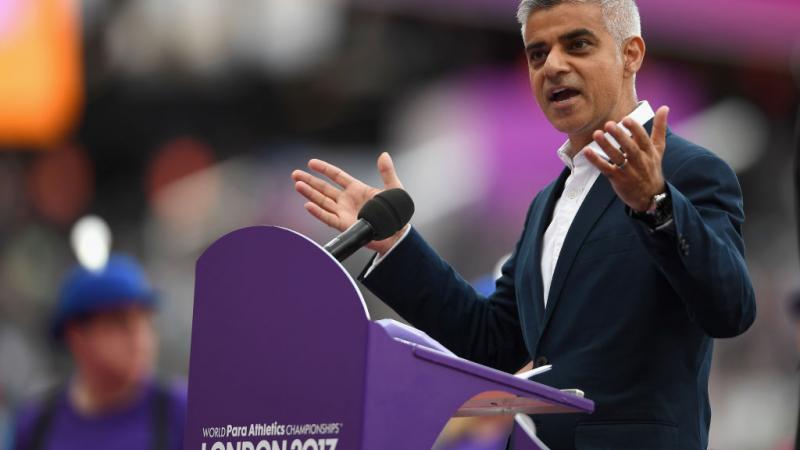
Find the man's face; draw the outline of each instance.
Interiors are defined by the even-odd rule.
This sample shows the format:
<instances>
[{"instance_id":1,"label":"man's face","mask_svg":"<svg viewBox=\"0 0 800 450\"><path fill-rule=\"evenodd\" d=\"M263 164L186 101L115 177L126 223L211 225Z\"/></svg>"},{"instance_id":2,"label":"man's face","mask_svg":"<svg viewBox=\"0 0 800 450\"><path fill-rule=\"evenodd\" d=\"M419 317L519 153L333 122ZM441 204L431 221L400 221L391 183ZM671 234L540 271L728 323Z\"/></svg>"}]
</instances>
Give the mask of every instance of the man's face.
<instances>
[{"instance_id":1,"label":"man's face","mask_svg":"<svg viewBox=\"0 0 800 450\"><path fill-rule=\"evenodd\" d=\"M555 128L571 136L588 136L593 131L602 127L606 121L620 119L631 111L623 111L630 105L623 105L622 97L625 77L624 62L619 46L607 29L600 6L592 3L565 3L552 8L535 12L530 16L526 24L525 41L531 87L540 107Z\"/></svg>"},{"instance_id":2,"label":"man's face","mask_svg":"<svg viewBox=\"0 0 800 450\"><path fill-rule=\"evenodd\" d=\"M130 306L122 308L96 313L84 320L68 325L67 335L68 344L79 367L88 376L103 380L110 385L132 384L140 382L152 372L156 350L156 337L152 322L152 311L138 306Z\"/></svg>"}]
</instances>

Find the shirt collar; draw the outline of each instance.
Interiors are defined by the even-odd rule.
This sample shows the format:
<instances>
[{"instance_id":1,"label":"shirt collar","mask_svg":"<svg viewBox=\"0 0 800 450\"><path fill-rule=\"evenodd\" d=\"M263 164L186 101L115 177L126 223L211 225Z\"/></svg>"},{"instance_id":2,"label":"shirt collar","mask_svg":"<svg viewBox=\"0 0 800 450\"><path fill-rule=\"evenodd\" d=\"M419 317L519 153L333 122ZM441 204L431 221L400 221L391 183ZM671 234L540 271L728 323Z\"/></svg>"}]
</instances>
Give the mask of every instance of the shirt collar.
<instances>
[{"instance_id":1,"label":"shirt collar","mask_svg":"<svg viewBox=\"0 0 800 450\"><path fill-rule=\"evenodd\" d=\"M641 101L635 110L627 116L634 120L638 124L643 125L652 119L655 115L653 110L648 101ZM575 164L569 154L571 148L570 141L568 140L558 149L557 154L562 161L570 170L574 170ZM597 152L605 154L594 140L589 146L590 147ZM620 124L618 125L625 130L625 127Z\"/></svg>"}]
</instances>

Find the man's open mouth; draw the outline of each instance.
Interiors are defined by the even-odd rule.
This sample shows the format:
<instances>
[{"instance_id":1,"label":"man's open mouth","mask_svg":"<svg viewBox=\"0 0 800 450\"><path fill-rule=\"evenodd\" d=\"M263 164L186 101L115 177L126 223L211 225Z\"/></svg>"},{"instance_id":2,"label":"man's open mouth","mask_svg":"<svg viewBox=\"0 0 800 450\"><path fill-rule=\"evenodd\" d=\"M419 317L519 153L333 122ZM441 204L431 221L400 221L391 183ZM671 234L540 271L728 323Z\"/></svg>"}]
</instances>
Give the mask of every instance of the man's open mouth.
<instances>
[{"instance_id":1,"label":"man's open mouth","mask_svg":"<svg viewBox=\"0 0 800 450\"><path fill-rule=\"evenodd\" d=\"M559 88L552 91L549 96L549 100L552 102L563 102L580 95L580 91L570 88Z\"/></svg>"}]
</instances>

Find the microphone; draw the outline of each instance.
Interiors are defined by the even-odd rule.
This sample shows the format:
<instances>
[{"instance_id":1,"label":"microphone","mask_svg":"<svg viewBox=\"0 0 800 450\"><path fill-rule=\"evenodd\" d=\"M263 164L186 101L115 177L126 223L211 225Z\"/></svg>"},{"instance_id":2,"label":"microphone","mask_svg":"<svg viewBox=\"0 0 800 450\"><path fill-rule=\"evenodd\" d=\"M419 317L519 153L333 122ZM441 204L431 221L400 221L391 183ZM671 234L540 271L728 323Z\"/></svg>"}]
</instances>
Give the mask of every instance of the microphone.
<instances>
[{"instance_id":1,"label":"microphone","mask_svg":"<svg viewBox=\"0 0 800 450\"><path fill-rule=\"evenodd\" d=\"M341 262L350 256L362 247L374 240L382 240L388 238L400 230L408 223L414 212L414 204L407 192L401 189L390 189L380 193L365 203L358 214L358 220L346 230L325 245L324 249Z\"/></svg>"}]
</instances>

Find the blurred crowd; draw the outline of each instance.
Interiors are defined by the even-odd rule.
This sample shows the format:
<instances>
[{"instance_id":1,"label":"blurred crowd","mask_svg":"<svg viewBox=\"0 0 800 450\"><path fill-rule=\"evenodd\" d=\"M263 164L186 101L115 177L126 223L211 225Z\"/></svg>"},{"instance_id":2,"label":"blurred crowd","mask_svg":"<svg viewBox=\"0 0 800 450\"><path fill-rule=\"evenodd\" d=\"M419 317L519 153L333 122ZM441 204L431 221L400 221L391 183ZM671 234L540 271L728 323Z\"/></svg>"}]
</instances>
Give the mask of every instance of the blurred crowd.
<instances>
[{"instance_id":1,"label":"blurred crowd","mask_svg":"<svg viewBox=\"0 0 800 450\"><path fill-rule=\"evenodd\" d=\"M49 335L64 278L77 260L69 237L75 223L86 215L98 215L110 225L110 248L138 259L158 294L159 306L151 321L158 338L158 376L168 381L187 377L195 260L210 243L227 231L254 224L273 224L295 229L321 242L333 236L305 213L288 175L315 156L348 168L357 178L376 182L375 158L388 150L418 208L412 223L466 278L482 283L517 239L529 200L564 167L554 152L564 140L544 119L530 94L518 26L513 18L517 1L324 0L0 0L0 95L18 94L17 83L48 83L47 77L7 77L8 67L39 74L29 59L6 54L39 20L65 24L24 52L43 51L57 92L71 92L57 98L46 134L23 133L25 126L4 127L7 107L0 106L0 364L0 446L11 437L12 416L26 401L59 385L73 373L76 361ZM793 440L798 417L800 308L794 301L800 288L794 167L798 149L794 141L800 79L800 5L794 0L724 0L700 2L640 2L649 58L638 80L639 96L655 106L670 105L673 129L717 153L737 171L745 195L747 260L757 292L758 318L753 328L740 338L717 341L710 390L712 406L711 448L738 450L774 448ZM444 430L437 449L495 449L511 422L460 420ZM398 316L364 291L372 319ZM345 265L356 274L370 256L362 251ZM49 39L61 39L59 48L48 46Z\"/></svg>"}]
</instances>

